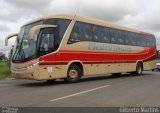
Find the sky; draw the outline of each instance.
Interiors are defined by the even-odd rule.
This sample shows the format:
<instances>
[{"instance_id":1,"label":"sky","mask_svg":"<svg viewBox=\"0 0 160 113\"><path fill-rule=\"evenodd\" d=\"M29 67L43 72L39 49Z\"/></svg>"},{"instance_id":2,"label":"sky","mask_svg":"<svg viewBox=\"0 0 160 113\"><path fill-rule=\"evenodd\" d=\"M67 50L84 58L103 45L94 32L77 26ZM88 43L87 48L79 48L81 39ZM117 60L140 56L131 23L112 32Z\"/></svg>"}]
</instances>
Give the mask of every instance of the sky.
<instances>
[{"instance_id":1,"label":"sky","mask_svg":"<svg viewBox=\"0 0 160 113\"><path fill-rule=\"evenodd\" d=\"M117 24L122 25L139 30L147 32L152 33L156 36L157 42L157 48L160 49L160 0L0 0L0 52L5 52L3 53L8 54L9 51L14 43L14 39L9 40L9 45L7 48L4 44L4 40L6 36L12 33L20 32L19 31L21 26L30 20L43 16L56 14L59 13L69 13L81 15L96 18L103 20L109 21Z\"/></svg>"}]
</instances>

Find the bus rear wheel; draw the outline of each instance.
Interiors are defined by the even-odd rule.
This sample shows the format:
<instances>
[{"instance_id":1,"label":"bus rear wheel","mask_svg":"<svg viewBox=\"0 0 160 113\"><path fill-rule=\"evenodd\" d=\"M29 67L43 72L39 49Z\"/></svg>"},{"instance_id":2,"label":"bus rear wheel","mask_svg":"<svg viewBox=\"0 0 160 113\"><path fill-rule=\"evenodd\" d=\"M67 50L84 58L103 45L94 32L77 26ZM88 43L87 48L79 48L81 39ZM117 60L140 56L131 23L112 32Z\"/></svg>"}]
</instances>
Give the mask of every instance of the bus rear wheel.
<instances>
[{"instance_id":1,"label":"bus rear wheel","mask_svg":"<svg viewBox=\"0 0 160 113\"><path fill-rule=\"evenodd\" d=\"M67 74L67 78L65 78L65 81L69 83L73 83L77 82L81 80L82 72L81 68L79 66L75 65L71 65L68 70Z\"/></svg>"},{"instance_id":2,"label":"bus rear wheel","mask_svg":"<svg viewBox=\"0 0 160 113\"><path fill-rule=\"evenodd\" d=\"M143 66L142 63L138 63L136 67L136 71L135 74L138 75L142 75L143 70Z\"/></svg>"}]
</instances>

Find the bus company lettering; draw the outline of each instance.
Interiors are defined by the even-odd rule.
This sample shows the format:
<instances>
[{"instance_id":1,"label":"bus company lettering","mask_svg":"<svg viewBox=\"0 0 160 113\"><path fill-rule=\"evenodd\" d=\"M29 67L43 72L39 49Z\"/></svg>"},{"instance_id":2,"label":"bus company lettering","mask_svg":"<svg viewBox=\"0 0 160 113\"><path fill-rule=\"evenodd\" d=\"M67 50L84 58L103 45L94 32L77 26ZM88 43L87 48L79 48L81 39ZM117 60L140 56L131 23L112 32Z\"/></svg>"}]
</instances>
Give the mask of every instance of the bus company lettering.
<instances>
[{"instance_id":1,"label":"bus company lettering","mask_svg":"<svg viewBox=\"0 0 160 113\"><path fill-rule=\"evenodd\" d=\"M108 45L103 45L105 44L101 45L97 45L96 43L89 43L88 50L98 50L96 51L100 50L98 51L104 51L117 52L131 52L131 48L125 47L112 46Z\"/></svg>"}]
</instances>

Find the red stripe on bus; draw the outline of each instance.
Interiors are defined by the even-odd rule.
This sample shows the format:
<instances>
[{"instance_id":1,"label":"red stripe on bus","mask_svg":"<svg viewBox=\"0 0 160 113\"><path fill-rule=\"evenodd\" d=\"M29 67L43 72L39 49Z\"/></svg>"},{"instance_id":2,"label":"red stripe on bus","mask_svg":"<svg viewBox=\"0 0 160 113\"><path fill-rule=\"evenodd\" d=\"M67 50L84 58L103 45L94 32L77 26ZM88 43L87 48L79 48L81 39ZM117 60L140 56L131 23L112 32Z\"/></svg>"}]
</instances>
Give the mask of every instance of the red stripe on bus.
<instances>
[{"instance_id":1,"label":"red stripe on bus","mask_svg":"<svg viewBox=\"0 0 160 113\"><path fill-rule=\"evenodd\" d=\"M124 60L120 61L117 60L113 61L82 61L83 64L110 64L123 63L136 63L136 61L126 61L128 60L122 61ZM66 65L70 62L68 61L64 62L58 61L60 62L50 61L44 62L46 61L42 62L41 61L39 65ZM146 62L155 60L156 56L157 55L154 55L149 58L142 61L145 62Z\"/></svg>"},{"instance_id":2,"label":"red stripe on bus","mask_svg":"<svg viewBox=\"0 0 160 113\"><path fill-rule=\"evenodd\" d=\"M86 62L89 61L94 61L92 62L99 61L134 61L141 60L147 58L149 58L151 56L155 55L155 49L153 48L149 50L147 50L149 51L144 53L144 54L117 54L118 53L112 54L104 54L106 53L105 51L103 55L102 53L100 54L94 54L90 53L86 54L87 52L86 50L83 54L83 52L77 52L76 54L74 50L74 52L70 51L69 53L64 53L60 52L43 56L39 58L41 62L42 61L56 61L55 63L59 62L60 60L61 62L70 61L77 60ZM153 60L156 57L154 56Z\"/></svg>"},{"instance_id":3,"label":"red stripe on bus","mask_svg":"<svg viewBox=\"0 0 160 113\"><path fill-rule=\"evenodd\" d=\"M67 62L56 62L52 61L54 62L40 62L39 65L65 65L69 63Z\"/></svg>"}]
</instances>

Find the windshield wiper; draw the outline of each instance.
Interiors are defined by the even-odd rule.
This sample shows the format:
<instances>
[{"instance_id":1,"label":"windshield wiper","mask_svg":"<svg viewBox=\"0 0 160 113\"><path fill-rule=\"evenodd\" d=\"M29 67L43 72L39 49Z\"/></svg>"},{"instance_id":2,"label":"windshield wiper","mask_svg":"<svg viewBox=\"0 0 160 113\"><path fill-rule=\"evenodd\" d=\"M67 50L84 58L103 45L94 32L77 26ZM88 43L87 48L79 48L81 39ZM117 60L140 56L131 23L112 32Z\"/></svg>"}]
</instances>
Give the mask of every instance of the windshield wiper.
<instances>
[{"instance_id":1,"label":"windshield wiper","mask_svg":"<svg viewBox=\"0 0 160 113\"><path fill-rule=\"evenodd\" d=\"M14 61L19 60L23 60L25 58L25 54L23 48L22 47L22 43L24 41L21 41L20 43L19 41L19 45L18 43L16 49L14 56L13 54L13 60L16 60Z\"/></svg>"}]
</instances>

